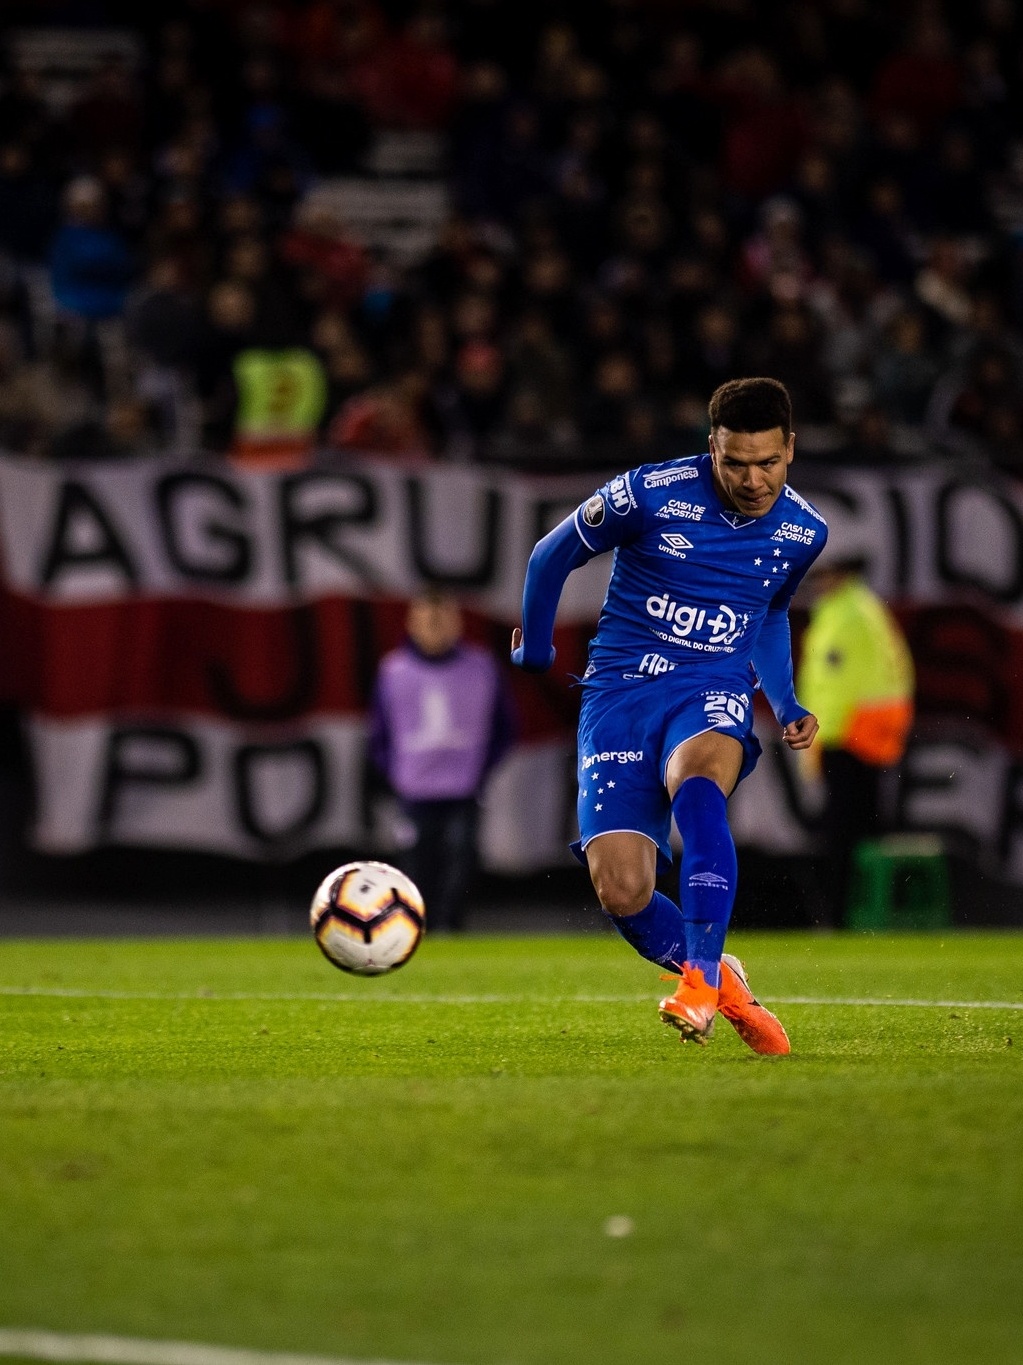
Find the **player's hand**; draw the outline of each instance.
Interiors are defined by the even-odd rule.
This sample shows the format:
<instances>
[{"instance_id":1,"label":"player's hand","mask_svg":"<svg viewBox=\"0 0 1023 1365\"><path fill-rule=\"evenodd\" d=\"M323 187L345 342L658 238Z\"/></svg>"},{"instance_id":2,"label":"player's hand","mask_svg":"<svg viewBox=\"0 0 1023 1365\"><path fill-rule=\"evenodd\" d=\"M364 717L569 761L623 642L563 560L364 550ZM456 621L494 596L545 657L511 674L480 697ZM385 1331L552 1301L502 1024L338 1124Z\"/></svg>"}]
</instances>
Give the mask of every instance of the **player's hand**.
<instances>
[{"instance_id":1,"label":"player's hand","mask_svg":"<svg viewBox=\"0 0 1023 1365\"><path fill-rule=\"evenodd\" d=\"M555 656L555 649L551 648L548 660L541 664L526 659L522 642L522 630L517 627L513 629L511 641L511 662L525 671L530 672L543 672L553 664Z\"/></svg>"},{"instance_id":2,"label":"player's hand","mask_svg":"<svg viewBox=\"0 0 1023 1365\"><path fill-rule=\"evenodd\" d=\"M783 741L792 749L797 751L809 749L819 729L819 725L817 719L813 714L807 713L784 727L782 734Z\"/></svg>"}]
</instances>

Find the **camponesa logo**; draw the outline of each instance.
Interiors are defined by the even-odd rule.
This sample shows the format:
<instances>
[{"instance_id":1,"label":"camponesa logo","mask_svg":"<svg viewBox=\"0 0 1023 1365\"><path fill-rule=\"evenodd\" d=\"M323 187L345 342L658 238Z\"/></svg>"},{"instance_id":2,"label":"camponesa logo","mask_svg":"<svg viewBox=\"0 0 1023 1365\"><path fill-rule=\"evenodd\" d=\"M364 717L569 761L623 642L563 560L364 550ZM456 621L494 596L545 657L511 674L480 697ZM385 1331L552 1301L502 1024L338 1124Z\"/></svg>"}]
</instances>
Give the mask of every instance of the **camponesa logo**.
<instances>
[{"instance_id":1,"label":"camponesa logo","mask_svg":"<svg viewBox=\"0 0 1023 1365\"><path fill-rule=\"evenodd\" d=\"M782 522L770 539L777 541L792 541L806 545L812 545L816 534L816 528L787 522Z\"/></svg>"},{"instance_id":2,"label":"camponesa logo","mask_svg":"<svg viewBox=\"0 0 1023 1365\"><path fill-rule=\"evenodd\" d=\"M661 533L661 542L658 546L659 551L681 559L687 559L685 551L693 549L693 543L680 533L674 532Z\"/></svg>"},{"instance_id":3,"label":"camponesa logo","mask_svg":"<svg viewBox=\"0 0 1023 1365\"><path fill-rule=\"evenodd\" d=\"M730 645L742 633L742 627L735 612L726 605L720 603L713 615L708 615L708 609L684 604L670 600L668 592L647 598L646 605L647 614L657 620L663 620L677 638L683 638L703 632L705 628L710 632L708 643L712 645Z\"/></svg>"},{"instance_id":4,"label":"camponesa logo","mask_svg":"<svg viewBox=\"0 0 1023 1365\"><path fill-rule=\"evenodd\" d=\"M664 487L674 483L698 478L698 470L694 464L690 464L677 467L671 467L653 471L645 475L643 480L644 488L648 489Z\"/></svg>"},{"instance_id":5,"label":"camponesa logo","mask_svg":"<svg viewBox=\"0 0 1023 1365\"><path fill-rule=\"evenodd\" d=\"M613 511L620 515L624 515L632 508L636 506L627 475L618 475L608 485L607 495Z\"/></svg>"},{"instance_id":6,"label":"camponesa logo","mask_svg":"<svg viewBox=\"0 0 1023 1365\"><path fill-rule=\"evenodd\" d=\"M786 497L794 502L802 509L816 520L822 524L826 524L824 518L811 504L787 484L784 487L784 493Z\"/></svg>"},{"instance_id":7,"label":"camponesa logo","mask_svg":"<svg viewBox=\"0 0 1023 1365\"><path fill-rule=\"evenodd\" d=\"M585 771L597 763L615 763L624 764L643 761L643 750L631 751L604 751L600 753L584 756L580 765Z\"/></svg>"}]
</instances>

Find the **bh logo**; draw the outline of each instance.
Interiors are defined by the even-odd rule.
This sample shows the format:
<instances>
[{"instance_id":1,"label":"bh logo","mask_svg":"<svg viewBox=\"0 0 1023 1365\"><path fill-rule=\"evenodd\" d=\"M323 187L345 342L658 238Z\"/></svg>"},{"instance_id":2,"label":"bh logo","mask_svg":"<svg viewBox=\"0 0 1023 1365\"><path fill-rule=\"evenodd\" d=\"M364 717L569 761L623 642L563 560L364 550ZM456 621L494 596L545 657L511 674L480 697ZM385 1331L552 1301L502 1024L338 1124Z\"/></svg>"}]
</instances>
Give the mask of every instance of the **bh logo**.
<instances>
[{"instance_id":1,"label":"bh logo","mask_svg":"<svg viewBox=\"0 0 1023 1365\"><path fill-rule=\"evenodd\" d=\"M608 486L608 494L614 511L623 515L632 504L632 497L625 476L619 475L612 480Z\"/></svg>"}]
</instances>

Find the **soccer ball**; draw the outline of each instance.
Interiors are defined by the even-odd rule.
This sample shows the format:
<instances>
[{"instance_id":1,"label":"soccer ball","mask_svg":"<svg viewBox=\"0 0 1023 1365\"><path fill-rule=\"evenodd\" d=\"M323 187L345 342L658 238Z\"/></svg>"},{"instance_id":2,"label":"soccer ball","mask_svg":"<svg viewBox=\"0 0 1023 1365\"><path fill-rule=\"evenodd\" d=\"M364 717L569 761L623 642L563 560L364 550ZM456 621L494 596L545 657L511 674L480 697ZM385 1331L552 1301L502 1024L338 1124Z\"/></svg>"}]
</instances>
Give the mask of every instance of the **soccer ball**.
<instances>
[{"instance_id":1,"label":"soccer ball","mask_svg":"<svg viewBox=\"0 0 1023 1365\"><path fill-rule=\"evenodd\" d=\"M379 861L356 861L337 868L322 881L313 898L309 915L316 942L327 959L342 970L361 975L380 975L405 964L416 950L425 929L425 910L422 896L413 882L398 869Z\"/></svg>"}]
</instances>

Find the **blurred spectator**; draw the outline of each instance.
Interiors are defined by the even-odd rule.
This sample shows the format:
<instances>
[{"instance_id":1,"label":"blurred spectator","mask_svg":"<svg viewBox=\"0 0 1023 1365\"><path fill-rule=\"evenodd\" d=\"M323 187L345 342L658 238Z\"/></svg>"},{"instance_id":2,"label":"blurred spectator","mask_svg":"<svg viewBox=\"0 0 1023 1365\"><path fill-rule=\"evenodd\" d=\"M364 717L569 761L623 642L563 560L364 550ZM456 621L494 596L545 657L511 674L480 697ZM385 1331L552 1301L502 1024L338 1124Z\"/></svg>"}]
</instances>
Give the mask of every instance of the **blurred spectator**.
<instances>
[{"instance_id":1,"label":"blurred spectator","mask_svg":"<svg viewBox=\"0 0 1023 1365\"><path fill-rule=\"evenodd\" d=\"M101 60L78 99L72 104L67 117L68 132L73 143L86 159L94 163L102 154L112 150L133 149L140 145L143 125L141 100L130 70L122 56L113 53Z\"/></svg>"},{"instance_id":2,"label":"blurred spectator","mask_svg":"<svg viewBox=\"0 0 1023 1365\"><path fill-rule=\"evenodd\" d=\"M825 425L835 418L829 378L822 363L820 330L807 307L782 305L776 308L770 316L765 333L752 339L744 349L744 365L747 373L768 375L784 382L792 397L793 406L805 424Z\"/></svg>"},{"instance_id":3,"label":"blurred spectator","mask_svg":"<svg viewBox=\"0 0 1023 1365\"><path fill-rule=\"evenodd\" d=\"M467 897L476 874L479 801L485 782L514 739L516 724L508 691L496 660L488 650L463 641L463 619L456 600L439 591L417 597L408 610L406 643L382 658L373 696L370 746L375 765L399 800L411 838L401 863L423 893L431 932L463 929L467 913Z\"/></svg>"},{"instance_id":4,"label":"blurred spectator","mask_svg":"<svg viewBox=\"0 0 1023 1365\"><path fill-rule=\"evenodd\" d=\"M942 340L946 341L954 329L967 327L971 319L972 301L969 289L970 265L960 241L949 237L940 237L932 242L927 262L914 281L914 292L925 309Z\"/></svg>"},{"instance_id":5,"label":"blurred spectator","mask_svg":"<svg viewBox=\"0 0 1023 1365\"><path fill-rule=\"evenodd\" d=\"M130 459L154 456L160 449L159 431L154 411L143 399L136 397L117 397L109 402L100 417L73 424L54 436L49 452L55 460L91 460Z\"/></svg>"},{"instance_id":6,"label":"blurred spectator","mask_svg":"<svg viewBox=\"0 0 1023 1365\"><path fill-rule=\"evenodd\" d=\"M949 30L935 7L927 7L911 22L905 46L881 63L876 73L870 99L872 110L879 117L889 113L904 114L912 120L919 133L928 134L959 105L962 95L962 72L955 55Z\"/></svg>"},{"instance_id":7,"label":"blurred spectator","mask_svg":"<svg viewBox=\"0 0 1023 1365\"><path fill-rule=\"evenodd\" d=\"M781 188L789 178L807 142L807 129L801 109L786 89L779 63L773 54L761 47L748 47L738 51L725 61L717 83L717 97L723 110L724 124L722 152L722 171L725 185L745 202L753 202Z\"/></svg>"},{"instance_id":8,"label":"blurred spectator","mask_svg":"<svg viewBox=\"0 0 1023 1365\"><path fill-rule=\"evenodd\" d=\"M710 304L697 315L691 344L682 355L682 369L686 385L708 399L716 387L739 373L740 323L735 311L721 304Z\"/></svg>"},{"instance_id":9,"label":"blurred spectator","mask_svg":"<svg viewBox=\"0 0 1023 1365\"><path fill-rule=\"evenodd\" d=\"M543 420L556 428L570 424L574 408L574 373L569 350L555 338L546 314L541 308L532 307L522 314L508 349L509 380L515 391L527 391L538 405Z\"/></svg>"},{"instance_id":10,"label":"blurred spectator","mask_svg":"<svg viewBox=\"0 0 1023 1365\"><path fill-rule=\"evenodd\" d=\"M1012 354L996 347L983 347L976 350L968 360L955 367L940 380L933 392L927 414L927 426L932 439L948 450L960 455L984 458L989 425L992 414L999 413L997 427L1004 441L1007 428L1005 414L1023 412L1023 372Z\"/></svg>"},{"instance_id":11,"label":"blurred spectator","mask_svg":"<svg viewBox=\"0 0 1023 1365\"><path fill-rule=\"evenodd\" d=\"M593 377L591 391L580 411L580 430L592 449L604 457L619 446L625 436L627 414L641 393L639 372L630 355L622 350L604 355L597 363Z\"/></svg>"},{"instance_id":12,"label":"blurred spectator","mask_svg":"<svg viewBox=\"0 0 1023 1365\"><path fill-rule=\"evenodd\" d=\"M937 356L930 346L927 329L919 312L907 310L898 314L888 326L873 359L874 390L878 404L893 421L917 426L923 421L932 390L941 370Z\"/></svg>"},{"instance_id":13,"label":"blurred spectator","mask_svg":"<svg viewBox=\"0 0 1023 1365\"><path fill-rule=\"evenodd\" d=\"M420 375L412 373L393 383L381 384L347 400L330 424L326 444L338 450L421 459L428 453L429 439L420 411L426 388Z\"/></svg>"},{"instance_id":14,"label":"blurred spectator","mask_svg":"<svg viewBox=\"0 0 1023 1365\"><path fill-rule=\"evenodd\" d=\"M803 638L797 680L799 694L821 723L812 761L821 766L827 800L822 821L826 852L825 876L821 879L819 922L828 927L841 928L847 909L854 851L861 841L884 833L884 816L881 806L881 774L903 757L913 719L914 671L911 655L896 619L865 581L862 561L825 552L807 582L814 599L808 628Z\"/></svg>"},{"instance_id":15,"label":"blurred spectator","mask_svg":"<svg viewBox=\"0 0 1023 1365\"><path fill-rule=\"evenodd\" d=\"M874 404L869 404L861 410L853 423L849 441L836 453L839 460L855 465L887 468L903 462L904 455L894 447L891 422L884 409Z\"/></svg>"},{"instance_id":16,"label":"blurred spectator","mask_svg":"<svg viewBox=\"0 0 1023 1365\"><path fill-rule=\"evenodd\" d=\"M397 34L388 37L358 63L352 74L352 87L370 122L387 128L433 129L445 126L452 112L459 75L457 59L446 42L443 20L436 10L425 9L410 20Z\"/></svg>"},{"instance_id":17,"label":"blurred spectator","mask_svg":"<svg viewBox=\"0 0 1023 1365\"><path fill-rule=\"evenodd\" d=\"M237 400L234 367L235 359L252 341L255 318L255 303L250 290L241 284L225 280L219 282L210 290L194 362L197 390L202 406L203 437L207 444L217 450L224 450L232 438Z\"/></svg>"},{"instance_id":18,"label":"blurred spectator","mask_svg":"<svg viewBox=\"0 0 1023 1365\"><path fill-rule=\"evenodd\" d=\"M238 411L236 356L246 350L304 352L327 387L321 430L353 427L384 447L405 445L406 421L378 420L413 370L429 393L415 408L431 450L453 459L516 458L537 462L545 430L555 459L617 440L638 451L703 443L699 406L718 383L753 368L785 378L798 392L804 423L850 426L874 403L887 415L900 449L925 410L980 457L989 439L1013 461L1013 400L997 395L988 416L943 425L932 382L936 364L962 390L970 357L991 346L1018 361L1023 349L1023 239L1016 230L1023 179L1013 140L1023 118L1019 24L1010 5L914 7L904 15L864 3L792 4L767 22L715 2L683 8L615 2L590 13L431 1L398 7L373 0L286 0L252 6L197 0L143 21L152 60L140 73L112 52L58 99L46 76L13 70L0 91L0 312L17 326L24 365L49 352L55 320L72 321L79 369L98 395L139 396L153 404L163 437L185 426L193 390L201 405L204 440L229 448ZM355 198L360 237L325 209L320 176L367 177ZM446 188L454 211L439 231L415 214L423 176L427 202ZM410 217L388 219L387 196L404 188ZM200 336L178 364L189 308ZM131 356L118 325L130 295Z\"/></svg>"},{"instance_id":19,"label":"blurred spectator","mask_svg":"<svg viewBox=\"0 0 1023 1365\"><path fill-rule=\"evenodd\" d=\"M668 458L677 458L683 456L703 453L707 450L710 427L707 411L707 400L700 395L690 392L684 392L670 405L665 433L665 448Z\"/></svg>"},{"instance_id":20,"label":"blurred spectator","mask_svg":"<svg viewBox=\"0 0 1023 1365\"><path fill-rule=\"evenodd\" d=\"M312 453L327 407L327 381L322 362L311 349L300 346L274 348L257 346L240 350L233 359L232 372L236 397L230 453L235 459L247 464L265 464L281 467L299 464Z\"/></svg>"},{"instance_id":21,"label":"blurred spectator","mask_svg":"<svg viewBox=\"0 0 1023 1365\"><path fill-rule=\"evenodd\" d=\"M812 265L802 243L802 216L798 205L790 198L775 195L762 205L760 229L743 244L742 259L743 284L751 291L775 292L779 289L793 299L801 297L812 274Z\"/></svg>"},{"instance_id":22,"label":"blurred spectator","mask_svg":"<svg viewBox=\"0 0 1023 1365\"><path fill-rule=\"evenodd\" d=\"M867 251L880 277L897 285L907 284L915 273L914 252L916 234L905 208L904 192L898 182L890 176L882 176L868 184L865 206L851 225L856 239Z\"/></svg>"},{"instance_id":23,"label":"blurred spectator","mask_svg":"<svg viewBox=\"0 0 1023 1365\"><path fill-rule=\"evenodd\" d=\"M560 464L577 454L575 429L565 420L552 420L540 395L530 388L524 387L513 392L509 400L505 417L488 444L484 455L488 462L513 465L523 468L556 470Z\"/></svg>"},{"instance_id":24,"label":"blurred spectator","mask_svg":"<svg viewBox=\"0 0 1023 1365\"><path fill-rule=\"evenodd\" d=\"M49 354L30 361L25 360L22 345L14 327L0 327L0 445L9 450L34 455L50 454L53 437L63 430L80 425L95 415L97 408L95 396L81 372L77 350L69 345L64 329L53 329Z\"/></svg>"},{"instance_id":25,"label":"blurred spectator","mask_svg":"<svg viewBox=\"0 0 1023 1365\"><path fill-rule=\"evenodd\" d=\"M504 361L500 350L486 341L476 340L465 344L456 356L454 379L437 385L433 395L445 457L456 462L466 463L483 458L491 439L496 433L503 419L507 393Z\"/></svg>"},{"instance_id":26,"label":"blurred spectator","mask_svg":"<svg viewBox=\"0 0 1023 1365\"><path fill-rule=\"evenodd\" d=\"M122 313L133 271L133 262L125 237L106 224L106 206L103 187L97 179L82 176L72 180L65 190L63 202L64 220L55 237L51 253L51 274L54 297L61 308L87 322L96 322Z\"/></svg>"},{"instance_id":27,"label":"blurred spectator","mask_svg":"<svg viewBox=\"0 0 1023 1365\"><path fill-rule=\"evenodd\" d=\"M24 265L39 263L45 260L47 248L55 224L57 206L52 187L33 162L33 155L27 143L15 140L0 144L0 248L8 268L21 269Z\"/></svg>"}]
</instances>

